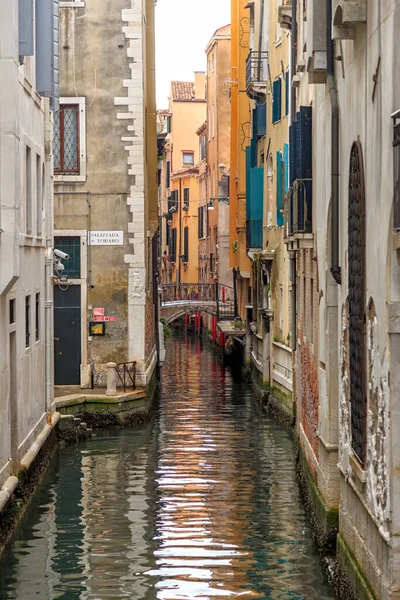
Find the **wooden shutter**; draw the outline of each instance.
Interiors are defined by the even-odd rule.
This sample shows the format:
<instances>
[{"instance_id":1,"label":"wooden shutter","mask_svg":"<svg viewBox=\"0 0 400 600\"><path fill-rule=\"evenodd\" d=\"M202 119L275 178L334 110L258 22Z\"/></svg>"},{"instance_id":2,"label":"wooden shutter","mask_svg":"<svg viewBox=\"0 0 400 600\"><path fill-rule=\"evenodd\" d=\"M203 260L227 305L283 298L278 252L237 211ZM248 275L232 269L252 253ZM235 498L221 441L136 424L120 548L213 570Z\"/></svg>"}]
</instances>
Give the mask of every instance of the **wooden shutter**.
<instances>
[{"instance_id":1,"label":"wooden shutter","mask_svg":"<svg viewBox=\"0 0 400 600\"><path fill-rule=\"evenodd\" d=\"M19 57L21 65L25 56L32 56L34 53L34 17L33 10L34 12L33 0L18 0L18 13Z\"/></svg>"},{"instance_id":2,"label":"wooden shutter","mask_svg":"<svg viewBox=\"0 0 400 600\"><path fill-rule=\"evenodd\" d=\"M273 117L272 119L273 123L280 121L281 117L281 92L282 82L281 78L279 78L273 82Z\"/></svg>"},{"instance_id":3,"label":"wooden shutter","mask_svg":"<svg viewBox=\"0 0 400 600\"><path fill-rule=\"evenodd\" d=\"M276 194L276 199L277 213L276 222L277 226L282 226L284 222L283 213L283 168L282 153L278 151L276 155L276 171L277 175Z\"/></svg>"},{"instance_id":4,"label":"wooden shutter","mask_svg":"<svg viewBox=\"0 0 400 600\"><path fill-rule=\"evenodd\" d=\"M189 233L189 229L188 227L184 227L184 251L183 262L188 262L188 257L189 247L188 243Z\"/></svg>"}]
</instances>

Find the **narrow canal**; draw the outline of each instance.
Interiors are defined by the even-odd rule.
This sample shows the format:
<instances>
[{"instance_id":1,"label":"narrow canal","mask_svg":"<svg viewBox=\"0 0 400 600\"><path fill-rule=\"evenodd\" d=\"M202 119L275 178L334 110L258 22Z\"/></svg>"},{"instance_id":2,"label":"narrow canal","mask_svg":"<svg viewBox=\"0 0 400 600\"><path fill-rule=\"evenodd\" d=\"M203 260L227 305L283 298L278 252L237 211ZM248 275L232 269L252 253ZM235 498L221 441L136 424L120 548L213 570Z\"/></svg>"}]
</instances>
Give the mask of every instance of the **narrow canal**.
<instances>
[{"instance_id":1,"label":"narrow canal","mask_svg":"<svg viewBox=\"0 0 400 600\"><path fill-rule=\"evenodd\" d=\"M0 599L92 599L209 599L217 597L312 600L328 600L334 598L314 550L296 479L293 443L290 434L262 414L245 382L237 380L199 340L174 338L168 342L168 361L164 368L159 414L153 423L138 429L99 433L87 442L64 449L58 453L16 533L0 559Z\"/></svg>"}]
</instances>

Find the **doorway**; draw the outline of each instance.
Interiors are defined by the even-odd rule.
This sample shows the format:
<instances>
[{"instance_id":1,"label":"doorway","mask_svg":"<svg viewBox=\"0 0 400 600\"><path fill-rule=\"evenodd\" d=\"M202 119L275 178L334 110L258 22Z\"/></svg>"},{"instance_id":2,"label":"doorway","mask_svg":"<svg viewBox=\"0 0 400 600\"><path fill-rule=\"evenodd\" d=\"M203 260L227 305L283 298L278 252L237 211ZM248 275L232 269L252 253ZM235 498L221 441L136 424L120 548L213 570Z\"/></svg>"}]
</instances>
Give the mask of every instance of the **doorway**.
<instances>
[{"instance_id":1,"label":"doorway","mask_svg":"<svg viewBox=\"0 0 400 600\"><path fill-rule=\"evenodd\" d=\"M55 385L80 385L81 345L81 285L71 285L64 291L57 286L54 287L54 355Z\"/></svg>"}]
</instances>

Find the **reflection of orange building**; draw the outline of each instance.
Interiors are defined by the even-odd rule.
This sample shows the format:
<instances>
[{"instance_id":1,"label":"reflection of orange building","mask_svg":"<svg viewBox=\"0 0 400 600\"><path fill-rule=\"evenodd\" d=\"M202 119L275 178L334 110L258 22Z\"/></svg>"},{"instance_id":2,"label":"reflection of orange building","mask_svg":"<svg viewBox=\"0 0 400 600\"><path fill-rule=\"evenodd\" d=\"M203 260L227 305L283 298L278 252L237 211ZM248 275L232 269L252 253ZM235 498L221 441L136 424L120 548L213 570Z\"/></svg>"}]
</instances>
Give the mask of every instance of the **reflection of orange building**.
<instances>
[{"instance_id":1,"label":"reflection of orange building","mask_svg":"<svg viewBox=\"0 0 400 600\"><path fill-rule=\"evenodd\" d=\"M206 114L205 85L205 73L195 72L195 82L172 81L169 110L167 116L167 134L165 142L163 160L160 161L161 171L160 191L163 196L159 201L159 205L163 207L161 229L163 233L161 247L161 255L168 258L168 268L163 267L164 279L169 282L198 282L198 218L199 184L198 174L199 150L196 130L204 121Z\"/></svg>"},{"instance_id":2,"label":"reflection of orange building","mask_svg":"<svg viewBox=\"0 0 400 600\"><path fill-rule=\"evenodd\" d=\"M245 316L245 306L248 300L248 291L250 284L250 262L246 254L246 147L249 143L250 137L250 101L246 94L240 92L246 89L246 59L249 52L249 23L247 5L247 0L232 0L231 5L231 124L230 169L230 229L231 267L236 267L238 271L237 289L238 293L238 311L243 320Z\"/></svg>"}]
</instances>

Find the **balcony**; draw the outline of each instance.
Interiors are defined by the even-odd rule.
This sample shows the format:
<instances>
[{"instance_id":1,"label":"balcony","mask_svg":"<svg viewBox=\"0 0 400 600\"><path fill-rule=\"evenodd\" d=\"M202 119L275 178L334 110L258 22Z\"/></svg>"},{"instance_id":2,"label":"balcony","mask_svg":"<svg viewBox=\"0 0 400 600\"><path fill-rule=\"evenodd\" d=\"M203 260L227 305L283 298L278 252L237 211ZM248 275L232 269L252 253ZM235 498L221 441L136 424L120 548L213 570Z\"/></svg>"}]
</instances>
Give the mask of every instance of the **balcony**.
<instances>
[{"instance_id":1,"label":"balcony","mask_svg":"<svg viewBox=\"0 0 400 600\"><path fill-rule=\"evenodd\" d=\"M263 234L263 220L246 220L246 246L248 251L254 250L258 250L262 248Z\"/></svg>"},{"instance_id":2,"label":"balcony","mask_svg":"<svg viewBox=\"0 0 400 600\"><path fill-rule=\"evenodd\" d=\"M265 101L266 95L266 85L268 78L268 51L250 51L246 61L246 94L252 99L259 101Z\"/></svg>"}]
</instances>

